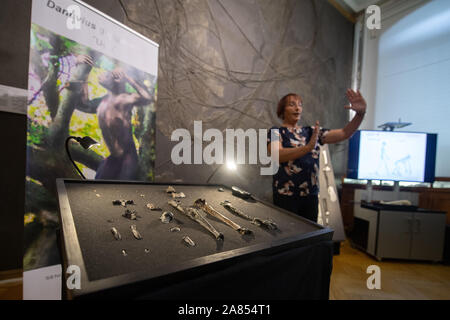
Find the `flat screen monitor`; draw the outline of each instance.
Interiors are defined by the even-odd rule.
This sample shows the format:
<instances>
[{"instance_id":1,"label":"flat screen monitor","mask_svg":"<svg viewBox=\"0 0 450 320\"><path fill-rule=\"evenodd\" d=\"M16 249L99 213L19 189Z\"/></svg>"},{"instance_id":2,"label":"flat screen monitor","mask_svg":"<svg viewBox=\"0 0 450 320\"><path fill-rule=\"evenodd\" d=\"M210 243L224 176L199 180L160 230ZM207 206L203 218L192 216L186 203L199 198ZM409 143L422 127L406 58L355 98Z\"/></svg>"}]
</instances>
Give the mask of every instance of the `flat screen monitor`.
<instances>
[{"instance_id":1,"label":"flat screen monitor","mask_svg":"<svg viewBox=\"0 0 450 320\"><path fill-rule=\"evenodd\" d=\"M434 182L435 172L437 134L410 132L380 131L361 130L356 132L350 140L349 145L349 151L347 177L352 179L375 180L383 180L417 182Z\"/></svg>"}]
</instances>

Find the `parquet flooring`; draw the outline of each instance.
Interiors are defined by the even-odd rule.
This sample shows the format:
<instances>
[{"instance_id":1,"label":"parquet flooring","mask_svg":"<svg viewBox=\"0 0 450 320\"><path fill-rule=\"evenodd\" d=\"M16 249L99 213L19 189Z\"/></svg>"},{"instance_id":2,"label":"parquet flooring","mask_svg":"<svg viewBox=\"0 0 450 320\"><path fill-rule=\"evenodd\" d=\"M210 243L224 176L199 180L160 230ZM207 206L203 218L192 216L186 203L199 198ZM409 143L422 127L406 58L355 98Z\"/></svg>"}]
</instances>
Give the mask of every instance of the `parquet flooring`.
<instances>
[{"instance_id":1,"label":"parquet flooring","mask_svg":"<svg viewBox=\"0 0 450 320\"><path fill-rule=\"evenodd\" d=\"M436 263L399 260L384 260L380 262L363 252L350 246L350 242L346 241L341 244L340 255L335 255L333 259L333 268L330 286L330 300L446 300L450 300L450 266ZM381 270L381 289L368 290L366 282L370 275L366 273L367 267L371 265L378 265Z\"/></svg>"}]
</instances>

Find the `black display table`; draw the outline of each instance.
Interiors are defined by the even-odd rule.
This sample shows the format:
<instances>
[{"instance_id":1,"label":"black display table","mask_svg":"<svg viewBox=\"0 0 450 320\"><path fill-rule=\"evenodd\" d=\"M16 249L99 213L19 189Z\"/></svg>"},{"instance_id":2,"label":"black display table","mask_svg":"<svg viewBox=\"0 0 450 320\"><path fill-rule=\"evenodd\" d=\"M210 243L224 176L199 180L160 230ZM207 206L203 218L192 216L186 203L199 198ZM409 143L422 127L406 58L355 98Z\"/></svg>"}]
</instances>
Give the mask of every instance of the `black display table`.
<instances>
[{"instance_id":1,"label":"black display table","mask_svg":"<svg viewBox=\"0 0 450 320\"><path fill-rule=\"evenodd\" d=\"M90 180L57 179L60 212L62 257L63 261L63 296L69 299L88 298L208 299L327 299L332 265L333 248L332 239L333 231L269 204L258 200L245 200L232 195L229 187L213 185L199 185L171 184L177 191L185 194L186 198L179 199L183 207L189 207L197 198L203 198L218 211L241 226L253 231L253 235L242 235L216 218L203 214L210 224L224 235L224 241L218 241L198 224L169 206L167 202L173 198L166 191L168 184ZM272 219L278 226L278 230L269 231L233 214L219 204L228 199L234 206L250 216ZM81 269L81 289L66 289L66 271L71 264ZM160 222L161 211L150 211L145 205L150 202L174 214L175 219L167 224ZM122 216L126 209L135 210L140 217L136 220L130 220ZM126 206L113 205L113 199L133 200L135 204ZM134 224L142 236L143 240L135 240L130 228ZM186 234L197 244L190 248L181 240ZM110 230L114 226L120 233L123 240L116 240ZM177 226L181 229L171 233L170 229Z\"/></svg>"}]
</instances>

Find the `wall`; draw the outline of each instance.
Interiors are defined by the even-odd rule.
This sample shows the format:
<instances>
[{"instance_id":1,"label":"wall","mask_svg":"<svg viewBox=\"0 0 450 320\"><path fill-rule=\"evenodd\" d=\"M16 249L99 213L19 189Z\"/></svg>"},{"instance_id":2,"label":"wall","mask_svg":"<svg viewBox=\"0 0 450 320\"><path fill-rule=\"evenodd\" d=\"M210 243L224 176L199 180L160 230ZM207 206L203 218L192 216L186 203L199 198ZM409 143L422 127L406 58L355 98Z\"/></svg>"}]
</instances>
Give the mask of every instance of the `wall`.
<instances>
[{"instance_id":1,"label":"wall","mask_svg":"<svg viewBox=\"0 0 450 320\"><path fill-rule=\"evenodd\" d=\"M339 128L347 122L347 112L342 108L346 104L345 89L350 86L353 39L353 25L343 17L327 2L322 0L276 1L201 0L184 2L174 1L118 1L112 16L160 44L160 57L157 114L157 142L156 181L178 181L204 183L218 167L202 165L174 166L170 158L172 148L176 143L170 141L171 132L178 128L186 128L193 132L193 120L203 120L203 129L216 128L223 131L227 128L267 128L280 123L275 114L276 102L288 92L298 92L303 96L305 104L302 125L312 125L317 118L324 127ZM224 168L220 168L211 179L211 183L236 184L265 199L271 200L271 177L260 177L258 165L238 167L237 173L230 173ZM331 147L331 152L336 174L341 175L345 172L346 160L346 144ZM87 1L103 11L112 8L111 2Z\"/></svg>"},{"instance_id":2,"label":"wall","mask_svg":"<svg viewBox=\"0 0 450 320\"><path fill-rule=\"evenodd\" d=\"M448 20L449 14L449 5L447 0L391 0L381 5L382 19L382 29L374 33L363 27L363 40L361 90L365 96L369 106L367 114L360 128L372 130L377 130L379 125L388 122L394 122L400 119L404 122L410 122L413 124L398 131L438 132L438 140L436 168L436 177L446 177L450 176L450 170L446 163L449 143L448 139L449 131L446 120L449 112L448 104L449 56L450 32Z\"/></svg>"},{"instance_id":3,"label":"wall","mask_svg":"<svg viewBox=\"0 0 450 320\"><path fill-rule=\"evenodd\" d=\"M436 170L436 177L450 177L450 168L447 162L450 155L450 128L447 123L450 116L450 92L449 88L450 76L450 2L446 0L434 0L424 5L400 20L382 34L379 43L379 55L376 104L375 123L380 124L400 119L404 122L409 122L413 124L398 131L430 132L438 134Z\"/></svg>"},{"instance_id":4,"label":"wall","mask_svg":"<svg viewBox=\"0 0 450 320\"><path fill-rule=\"evenodd\" d=\"M391 0L381 4L381 30L370 30L365 27L365 19L363 19L362 36L362 42L361 47L362 52L361 75L361 80L360 89L366 99L368 105L368 109L364 120L361 125L361 129L374 130L378 130L378 126L382 124L375 121L376 108L377 82L378 74L379 52L379 42L383 33L388 31L395 23L401 19L430 1L431 0ZM390 121L399 120L395 118Z\"/></svg>"}]
</instances>

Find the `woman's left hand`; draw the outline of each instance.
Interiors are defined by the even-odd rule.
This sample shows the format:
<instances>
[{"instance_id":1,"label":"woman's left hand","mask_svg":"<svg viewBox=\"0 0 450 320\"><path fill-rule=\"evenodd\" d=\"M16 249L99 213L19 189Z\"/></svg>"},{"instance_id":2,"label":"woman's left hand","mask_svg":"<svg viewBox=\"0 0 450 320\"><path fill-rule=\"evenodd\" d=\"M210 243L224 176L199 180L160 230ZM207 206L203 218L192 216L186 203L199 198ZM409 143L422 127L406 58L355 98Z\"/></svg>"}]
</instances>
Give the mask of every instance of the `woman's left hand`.
<instances>
[{"instance_id":1,"label":"woman's left hand","mask_svg":"<svg viewBox=\"0 0 450 320\"><path fill-rule=\"evenodd\" d=\"M350 89L348 89L346 93L348 99L350 103L350 105L345 106L346 109L350 109L355 111L357 114L362 115L366 112L366 108L367 106L366 102L364 98L359 91L359 90L356 92Z\"/></svg>"}]
</instances>

